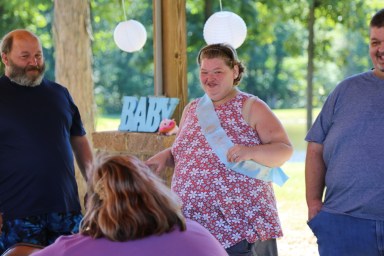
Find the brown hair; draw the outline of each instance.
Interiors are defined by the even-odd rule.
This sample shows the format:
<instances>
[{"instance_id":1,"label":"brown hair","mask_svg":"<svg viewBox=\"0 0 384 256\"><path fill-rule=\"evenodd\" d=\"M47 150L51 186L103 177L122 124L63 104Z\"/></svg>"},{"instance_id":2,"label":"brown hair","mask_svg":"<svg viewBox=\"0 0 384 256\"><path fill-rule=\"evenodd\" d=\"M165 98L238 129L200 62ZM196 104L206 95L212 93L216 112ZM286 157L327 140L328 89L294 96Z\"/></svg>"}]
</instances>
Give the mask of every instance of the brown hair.
<instances>
[{"instance_id":1,"label":"brown hair","mask_svg":"<svg viewBox=\"0 0 384 256\"><path fill-rule=\"evenodd\" d=\"M379 28L384 27L384 9L382 9L377 12L376 13L372 18L370 22L370 27L377 27Z\"/></svg>"},{"instance_id":2,"label":"brown hair","mask_svg":"<svg viewBox=\"0 0 384 256\"><path fill-rule=\"evenodd\" d=\"M172 231L177 225L181 231L186 229L185 220L181 212L181 203L179 199L144 163L134 156L102 153L96 156L90 171L91 176L88 183L88 200L86 206L86 213L80 225L80 233L86 235L96 238L104 237L113 241L124 241L138 239L155 234L158 235Z\"/></svg>"},{"instance_id":3,"label":"brown hair","mask_svg":"<svg viewBox=\"0 0 384 256\"><path fill-rule=\"evenodd\" d=\"M239 73L238 75L234 80L234 85L238 85L242 78L244 71L245 73L245 68L241 62L238 58L236 50L230 45L228 44L222 43L218 43L220 44L211 44L206 46L201 49L198 55L197 60L197 61L200 67L202 59L206 58L210 59L215 58L220 58L224 60L226 65L232 69L237 65L239 69Z\"/></svg>"}]
</instances>

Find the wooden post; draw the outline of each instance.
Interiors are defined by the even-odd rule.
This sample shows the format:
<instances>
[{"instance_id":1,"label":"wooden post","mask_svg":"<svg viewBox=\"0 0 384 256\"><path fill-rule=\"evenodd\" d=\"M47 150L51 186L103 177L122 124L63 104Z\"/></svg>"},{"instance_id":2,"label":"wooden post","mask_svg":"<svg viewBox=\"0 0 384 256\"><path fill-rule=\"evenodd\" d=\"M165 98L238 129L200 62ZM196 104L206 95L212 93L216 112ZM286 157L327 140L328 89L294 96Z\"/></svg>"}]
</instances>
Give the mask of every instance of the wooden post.
<instances>
[{"instance_id":1,"label":"wooden post","mask_svg":"<svg viewBox=\"0 0 384 256\"><path fill-rule=\"evenodd\" d=\"M93 87L92 70L91 31L90 5L88 0L68 0L64 1L58 0L54 0L54 11L53 36L54 34L56 60L55 65L55 77L57 82L68 88L80 112L84 126L87 132L87 136L92 145L91 136L95 129L94 122L94 106ZM83 207L83 200L86 189L85 181L76 164L76 178L81 202Z\"/></svg>"},{"instance_id":2,"label":"wooden post","mask_svg":"<svg viewBox=\"0 0 384 256\"><path fill-rule=\"evenodd\" d=\"M155 21L160 17L155 17L156 13L160 13L161 17L161 38L154 36L154 48L155 56L162 56L162 62L155 61L155 72L161 68L157 65L161 63L162 91L163 95L170 98L179 98L180 102L174 113L175 120L179 123L181 118L182 112L188 100L187 69L186 36L186 15L185 10L186 4L186 0L160 0L162 1L153 0L153 4L154 8L161 8L160 12L153 11L154 16L153 20ZM156 43L156 40L161 40L161 43ZM161 51L161 54L156 54L157 51ZM154 31L154 35L157 35L156 31ZM155 25L153 30L157 29ZM157 48L161 46L161 50Z\"/></svg>"}]
</instances>

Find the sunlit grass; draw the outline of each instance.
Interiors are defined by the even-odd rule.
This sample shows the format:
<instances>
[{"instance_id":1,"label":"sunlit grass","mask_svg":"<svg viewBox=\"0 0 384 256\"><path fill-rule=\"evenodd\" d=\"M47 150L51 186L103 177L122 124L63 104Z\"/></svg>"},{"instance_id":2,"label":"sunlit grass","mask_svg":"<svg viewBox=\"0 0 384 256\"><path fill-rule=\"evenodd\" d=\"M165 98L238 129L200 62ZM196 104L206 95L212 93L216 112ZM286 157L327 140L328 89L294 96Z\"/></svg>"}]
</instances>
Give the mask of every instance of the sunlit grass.
<instances>
[{"instance_id":1,"label":"sunlit grass","mask_svg":"<svg viewBox=\"0 0 384 256\"><path fill-rule=\"evenodd\" d=\"M306 109L278 109L273 111L282 123L287 132L292 143L294 147L295 151L305 151L306 147L306 143L304 139L307 131L306 125L307 119L306 115L307 115ZM313 109L313 119L315 119L319 113L320 109Z\"/></svg>"},{"instance_id":2,"label":"sunlit grass","mask_svg":"<svg viewBox=\"0 0 384 256\"><path fill-rule=\"evenodd\" d=\"M98 116L96 119L96 131L117 131L120 124L120 115L104 115L102 116Z\"/></svg>"},{"instance_id":3,"label":"sunlit grass","mask_svg":"<svg viewBox=\"0 0 384 256\"><path fill-rule=\"evenodd\" d=\"M285 184L281 187L276 185L274 187L275 193L278 200L279 201L283 202L291 207L293 202L296 202L304 199L304 162L286 162L282 167L283 171L290 177Z\"/></svg>"}]
</instances>

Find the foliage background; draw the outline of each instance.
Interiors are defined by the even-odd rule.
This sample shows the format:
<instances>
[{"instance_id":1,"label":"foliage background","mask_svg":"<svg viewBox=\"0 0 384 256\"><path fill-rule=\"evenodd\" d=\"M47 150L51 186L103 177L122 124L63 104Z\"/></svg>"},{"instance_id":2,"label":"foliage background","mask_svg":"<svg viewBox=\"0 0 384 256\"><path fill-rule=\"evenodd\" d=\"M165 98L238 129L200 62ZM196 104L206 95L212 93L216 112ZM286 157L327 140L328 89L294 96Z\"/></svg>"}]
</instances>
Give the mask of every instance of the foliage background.
<instances>
[{"instance_id":1,"label":"foliage background","mask_svg":"<svg viewBox=\"0 0 384 256\"><path fill-rule=\"evenodd\" d=\"M307 17L311 0L248 0L236 1L222 0L222 10L236 13L242 17L247 25L247 38L243 45L237 49L240 58L247 68L247 74L240 85L240 89L258 96L275 109L282 108L303 108L306 104L307 48ZM139 52L127 53L118 49L113 40L113 32L118 22L125 20L122 3L118 0L89 0L91 9L93 34L92 50L93 56L94 91L98 114L117 114L121 112L123 95L145 96L154 94L153 36L152 15L152 1L125 1L127 19L136 19L146 27L148 38L144 48ZM348 0L314 0L315 4L315 49L314 98L313 103L314 107L320 107L329 93L341 79L352 74L365 71L371 68L368 52L368 22L373 13L384 6L378 1ZM0 0L0 31L2 35L15 28L27 28L38 34L42 39L47 66L47 77L54 80L54 45L52 38L53 2L49 0ZM220 10L220 1L204 0L186 0L187 25L188 97L193 99L202 95L198 77L198 68L195 59L200 48L205 45L202 33L205 21L211 14Z\"/></svg>"}]
</instances>

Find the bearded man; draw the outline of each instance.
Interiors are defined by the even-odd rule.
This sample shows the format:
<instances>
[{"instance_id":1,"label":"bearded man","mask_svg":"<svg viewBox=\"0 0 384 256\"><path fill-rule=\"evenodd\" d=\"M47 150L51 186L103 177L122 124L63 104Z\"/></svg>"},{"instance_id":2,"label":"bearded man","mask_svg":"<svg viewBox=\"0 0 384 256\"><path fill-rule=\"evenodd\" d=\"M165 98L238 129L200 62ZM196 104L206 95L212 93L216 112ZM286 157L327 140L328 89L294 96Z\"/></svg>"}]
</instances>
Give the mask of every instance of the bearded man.
<instances>
[{"instance_id":1,"label":"bearded man","mask_svg":"<svg viewBox=\"0 0 384 256\"><path fill-rule=\"evenodd\" d=\"M4 36L0 44L1 57L5 67L5 73L0 79L0 213L0 221L2 225L0 241L0 254L9 248L19 244L30 244L43 247L53 243L58 236L77 232L79 223L82 218L74 167L74 156L83 175L86 179L86 167L92 160L92 153L82 122L79 111L67 89L63 86L44 78L45 65L41 42L37 36L28 30L18 29L10 32Z\"/></svg>"}]
</instances>

